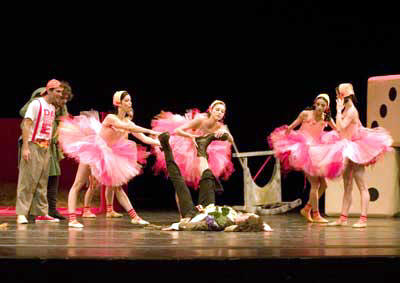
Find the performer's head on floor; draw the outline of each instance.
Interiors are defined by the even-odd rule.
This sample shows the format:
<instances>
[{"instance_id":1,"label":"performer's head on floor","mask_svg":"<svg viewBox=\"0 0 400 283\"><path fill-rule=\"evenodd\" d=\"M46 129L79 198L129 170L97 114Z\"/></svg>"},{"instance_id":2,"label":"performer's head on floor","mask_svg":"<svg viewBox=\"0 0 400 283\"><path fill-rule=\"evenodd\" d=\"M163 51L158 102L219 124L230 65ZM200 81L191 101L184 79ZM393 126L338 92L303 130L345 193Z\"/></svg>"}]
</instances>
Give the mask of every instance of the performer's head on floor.
<instances>
[{"instance_id":1,"label":"performer's head on floor","mask_svg":"<svg viewBox=\"0 0 400 283\"><path fill-rule=\"evenodd\" d=\"M54 105L54 106L58 106L60 105L63 92L63 87L60 81L56 80L57 79L53 79L49 81L48 82L45 89L41 94L42 97L46 97L47 102Z\"/></svg>"},{"instance_id":2,"label":"performer's head on floor","mask_svg":"<svg viewBox=\"0 0 400 283\"><path fill-rule=\"evenodd\" d=\"M344 100L344 104L351 100L353 103L357 103L357 101L354 90L353 85L350 83L343 83L336 87L336 92L337 98L342 99Z\"/></svg>"},{"instance_id":3,"label":"performer's head on floor","mask_svg":"<svg viewBox=\"0 0 400 283\"><path fill-rule=\"evenodd\" d=\"M215 100L209 107L207 111L208 115L208 116L213 118L217 121L222 121L225 115L226 110L226 106L224 102L220 100Z\"/></svg>"},{"instance_id":4,"label":"performer's head on floor","mask_svg":"<svg viewBox=\"0 0 400 283\"><path fill-rule=\"evenodd\" d=\"M132 102L130 94L127 91L123 90L121 91L116 91L113 96L113 104L116 109L116 112L123 111L124 113L128 113L132 107Z\"/></svg>"}]
</instances>

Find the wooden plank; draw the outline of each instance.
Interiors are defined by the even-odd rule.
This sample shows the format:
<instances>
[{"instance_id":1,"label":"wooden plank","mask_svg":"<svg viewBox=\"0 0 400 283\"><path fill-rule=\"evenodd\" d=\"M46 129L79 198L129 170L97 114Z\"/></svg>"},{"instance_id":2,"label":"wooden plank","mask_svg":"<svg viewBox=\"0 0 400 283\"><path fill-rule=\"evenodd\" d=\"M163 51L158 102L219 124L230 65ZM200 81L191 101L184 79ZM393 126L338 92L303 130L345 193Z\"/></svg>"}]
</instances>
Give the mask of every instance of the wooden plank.
<instances>
[{"instance_id":1,"label":"wooden plank","mask_svg":"<svg viewBox=\"0 0 400 283\"><path fill-rule=\"evenodd\" d=\"M274 155L274 151L270 150L271 151L261 151L249 152L235 153L234 152L232 156L237 158L250 157L257 156L261 156Z\"/></svg>"}]
</instances>

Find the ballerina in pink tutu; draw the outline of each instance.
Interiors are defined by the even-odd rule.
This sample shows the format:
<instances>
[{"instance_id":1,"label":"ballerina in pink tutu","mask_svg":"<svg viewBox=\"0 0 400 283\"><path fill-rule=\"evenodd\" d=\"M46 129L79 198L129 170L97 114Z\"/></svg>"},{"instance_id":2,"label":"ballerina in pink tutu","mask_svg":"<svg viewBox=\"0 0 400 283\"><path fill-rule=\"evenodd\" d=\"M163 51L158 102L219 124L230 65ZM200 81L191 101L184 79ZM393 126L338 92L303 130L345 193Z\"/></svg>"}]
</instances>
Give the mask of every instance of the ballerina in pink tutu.
<instances>
[{"instance_id":1,"label":"ballerina in pink tutu","mask_svg":"<svg viewBox=\"0 0 400 283\"><path fill-rule=\"evenodd\" d=\"M341 168L330 163L323 167L314 167L312 160L312 147L321 143L325 134L324 129L329 125L332 129L336 129L336 126L330 115L329 107L330 101L328 94L320 94L315 98L313 109L302 111L294 122L288 126L285 125L274 130L268 138L269 145L275 152L276 157L281 161L284 171L294 170L303 171L311 185L309 200L305 207L301 210L301 214L310 222L327 223L328 221L321 216L319 212L318 201L325 191L327 187L325 177L333 178L339 176L341 172ZM292 130L299 126L299 130ZM318 152L313 153L318 155Z\"/></svg>"},{"instance_id":2,"label":"ballerina in pink tutu","mask_svg":"<svg viewBox=\"0 0 400 283\"><path fill-rule=\"evenodd\" d=\"M338 157L338 162L343 161L346 165L343 175L344 187L344 192L341 215L339 219L328 224L330 226L340 226L347 225L348 214L352 200L353 179L355 181L360 192L361 198L361 215L359 221L351 226L355 228L363 228L367 226L367 220L368 204L370 200L369 193L365 184L364 176L365 166L375 163L379 157L386 152L391 150L391 146L393 141L390 135L385 129L378 127L379 128L370 129L363 127L360 121L358 112L354 105L355 97L353 86L349 83L339 84L337 90L337 114L336 119L337 129L340 135L340 140L336 142L328 150L330 155Z\"/></svg>"},{"instance_id":3,"label":"ballerina in pink tutu","mask_svg":"<svg viewBox=\"0 0 400 283\"><path fill-rule=\"evenodd\" d=\"M84 206L82 216L84 218L96 218L96 214L91 212L91 200L92 202L94 192L100 188L100 183L90 173L88 180L88 188L85 194L84 199ZM114 200L115 190L110 187L106 187L105 195L106 203L106 218L120 218L124 215L113 210L113 206ZM137 145L137 149L138 155L137 159L140 164L144 165L149 154L143 146ZM147 143L142 139L147 139L149 138L140 133L134 133L133 135L143 142ZM127 119L131 121L133 120L133 109L130 109L127 113ZM148 224L148 222L138 217L138 224ZM125 138L128 139L128 132L125 133Z\"/></svg>"},{"instance_id":4,"label":"ballerina in pink tutu","mask_svg":"<svg viewBox=\"0 0 400 283\"><path fill-rule=\"evenodd\" d=\"M127 132L134 133L143 133L158 136L158 132L135 125L132 121L126 119L126 113L131 109L132 105L131 98L128 92L124 91L117 91L113 97L113 103L117 108L117 114L111 114L107 115L102 124L94 117L80 116L64 119L59 128L60 142L65 153L79 162L79 166L74 183L69 193L68 201L69 219L69 227L80 228L84 226L76 220L76 204L78 192L85 183L90 173L102 184L115 190L117 198L122 206L126 209L132 219L132 223L137 224L141 219L136 213L124 191L120 187L141 172L141 167L138 161L139 154L135 143L124 138ZM159 141L148 137L141 139L146 143L159 146Z\"/></svg>"},{"instance_id":5,"label":"ballerina in pink tutu","mask_svg":"<svg viewBox=\"0 0 400 283\"><path fill-rule=\"evenodd\" d=\"M201 179L213 179L213 186L215 187L215 177L226 179L233 173L233 165L231 159L231 145L233 138L226 127L222 122L225 115L226 107L224 101L216 100L209 107L207 113L201 113L196 109L188 111L185 116L183 116L169 112L161 112L152 122L152 129L159 132L168 132L170 136L168 139L168 147L172 152L173 163L177 165L179 169L179 175L181 175L187 185L196 188L200 185L199 199L199 203L204 206L215 202L215 197L214 188L208 197L203 196L201 188ZM156 162L153 168L156 174L163 172L168 175L165 156L167 149L153 148L156 158ZM173 182L175 178L169 173L169 176ZM177 198L178 206L180 202ZM209 200L204 201L205 197Z\"/></svg>"}]
</instances>

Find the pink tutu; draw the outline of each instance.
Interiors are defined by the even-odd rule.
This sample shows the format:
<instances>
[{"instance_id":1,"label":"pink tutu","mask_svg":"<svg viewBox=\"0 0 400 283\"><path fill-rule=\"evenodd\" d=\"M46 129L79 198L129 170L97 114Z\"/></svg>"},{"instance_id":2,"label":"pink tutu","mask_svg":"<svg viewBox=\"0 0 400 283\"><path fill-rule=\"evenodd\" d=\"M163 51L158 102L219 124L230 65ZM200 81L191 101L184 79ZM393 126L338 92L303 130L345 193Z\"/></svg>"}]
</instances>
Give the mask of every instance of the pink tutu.
<instances>
[{"instance_id":1,"label":"pink tutu","mask_svg":"<svg viewBox=\"0 0 400 283\"><path fill-rule=\"evenodd\" d=\"M341 163L345 164L347 160L351 160L354 163L362 165L368 165L373 164L385 153L392 150L391 146L393 141L391 136L385 129L380 127L371 129L359 126L355 134L350 138L352 139L341 138L338 133L333 131L325 136L322 137L322 144L311 148L313 158L312 163L317 167L323 167L329 162L334 162L337 164Z\"/></svg>"},{"instance_id":2,"label":"pink tutu","mask_svg":"<svg viewBox=\"0 0 400 283\"><path fill-rule=\"evenodd\" d=\"M267 139L270 147L275 151L275 155L281 162L283 171L295 170L308 172L312 170L312 166L311 161L308 150L309 150L310 143L312 140L305 135L299 131L290 131L287 135L286 132L288 126L284 125L274 130Z\"/></svg>"},{"instance_id":3,"label":"pink tutu","mask_svg":"<svg viewBox=\"0 0 400 283\"><path fill-rule=\"evenodd\" d=\"M176 162L187 185L191 187L197 188L200 180L200 163L196 148L191 139L174 134L174 130L178 127L197 117L206 114L200 113L198 109L188 110L185 116L180 115L169 112L162 112L152 120L152 129L161 132L169 132L171 136L169 141ZM212 141L207 149L209 166L214 175L225 180L228 179L234 170L231 158L231 143L224 141ZM159 147L154 147L153 152L156 157L156 161L153 167L154 172L158 174L162 172L167 175L167 171L164 154ZM202 133L193 131L192 134L202 134Z\"/></svg>"},{"instance_id":4,"label":"pink tutu","mask_svg":"<svg viewBox=\"0 0 400 283\"><path fill-rule=\"evenodd\" d=\"M102 184L108 186L119 186L125 184L132 178L141 173L141 165L138 163L145 163L148 153L144 147L135 145L136 143L123 138L114 144L110 146L106 142L99 134L102 124L94 117L81 115L71 118L64 118L60 124L59 128L59 141L65 153L79 162L90 166L92 175Z\"/></svg>"},{"instance_id":5,"label":"pink tutu","mask_svg":"<svg viewBox=\"0 0 400 283\"><path fill-rule=\"evenodd\" d=\"M337 134L335 131L331 131L327 132L323 131L318 135L311 135L302 130L293 130L286 134L287 127L289 126L285 125L274 130L268 138L269 146L275 151L275 155L281 162L283 171L287 172L290 170L302 171L311 176L318 176L331 178L335 178L341 175L344 169L344 163L332 158L327 158L318 164L315 163L315 159L324 157L316 150L314 148L323 144L325 144L327 147L323 149L328 149L333 143L338 141Z\"/></svg>"},{"instance_id":6,"label":"pink tutu","mask_svg":"<svg viewBox=\"0 0 400 283\"><path fill-rule=\"evenodd\" d=\"M326 177L331 179L339 177L343 173L347 160L363 165L367 165L375 163L378 158L391 149L392 139L388 132L382 128L367 129L361 126L358 129L356 134L350 139L342 138L337 131L322 132L318 139L312 139L302 131L292 131L286 135L286 125L274 130L268 138L269 145L274 150L277 157L281 162L284 171L293 170L304 171L307 175Z\"/></svg>"}]
</instances>

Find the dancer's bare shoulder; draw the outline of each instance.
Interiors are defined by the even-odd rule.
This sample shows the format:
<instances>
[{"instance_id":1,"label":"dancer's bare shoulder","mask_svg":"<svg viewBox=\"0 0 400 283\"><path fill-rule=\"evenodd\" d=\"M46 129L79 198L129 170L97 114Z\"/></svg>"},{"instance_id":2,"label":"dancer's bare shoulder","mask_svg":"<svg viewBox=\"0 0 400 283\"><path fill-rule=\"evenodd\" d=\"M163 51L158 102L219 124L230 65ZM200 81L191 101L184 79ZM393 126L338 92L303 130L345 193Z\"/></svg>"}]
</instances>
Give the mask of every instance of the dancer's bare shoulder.
<instances>
[{"instance_id":1,"label":"dancer's bare shoulder","mask_svg":"<svg viewBox=\"0 0 400 283\"><path fill-rule=\"evenodd\" d=\"M117 115L113 114L108 114L105 118L103 122L105 124L115 124L116 122L121 121L118 117Z\"/></svg>"}]
</instances>

